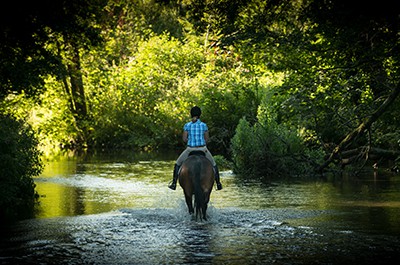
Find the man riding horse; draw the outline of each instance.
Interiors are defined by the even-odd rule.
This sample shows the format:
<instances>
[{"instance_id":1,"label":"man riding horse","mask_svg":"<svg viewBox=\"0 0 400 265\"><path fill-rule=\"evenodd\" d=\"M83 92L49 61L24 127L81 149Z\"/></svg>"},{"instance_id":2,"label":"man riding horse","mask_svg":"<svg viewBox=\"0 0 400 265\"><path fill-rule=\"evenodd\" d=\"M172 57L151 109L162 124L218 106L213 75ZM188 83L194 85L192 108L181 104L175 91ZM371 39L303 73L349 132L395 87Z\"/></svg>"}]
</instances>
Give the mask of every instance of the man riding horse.
<instances>
[{"instance_id":1,"label":"man riding horse","mask_svg":"<svg viewBox=\"0 0 400 265\"><path fill-rule=\"evenodd\" d=\"M181 154L178 158L174 167L172 183L168 187L175 191L178 178L178 173L180 168L182 164L188 157L191 152L196 151L202 151L212 164L214 169L215 180L217 185L217 190L221 190L222 188L220 181L219 171L216 163L212 155L207 148L206 145L209 139L209 135L208 128L206 124L200 120L201 113L201 109L196 106L190 110L192 120L184 125L184 129L182 137L184 142L187 143L187 147Z\"/></svg>"}]
</instances>

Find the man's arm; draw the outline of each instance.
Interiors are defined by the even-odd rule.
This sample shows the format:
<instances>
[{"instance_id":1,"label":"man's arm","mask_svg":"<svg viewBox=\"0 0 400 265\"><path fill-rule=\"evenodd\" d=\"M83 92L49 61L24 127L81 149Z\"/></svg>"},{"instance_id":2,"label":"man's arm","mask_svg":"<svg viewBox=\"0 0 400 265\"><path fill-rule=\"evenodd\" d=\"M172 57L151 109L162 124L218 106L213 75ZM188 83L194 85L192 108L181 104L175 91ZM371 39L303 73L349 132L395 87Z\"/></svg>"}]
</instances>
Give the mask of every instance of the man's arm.
<instances>
[{"instance_id":1,"label":"man's arm","mask_svg":"<svg viewBox=\"0 0 400 265\"><path fill-rule=\"evenodd\" d=\"M208 143L209 139L209 132L207 131L205 132L204 133L204 138L206 143Z\"/></svg>"},{"instance_id":2,"label":"man's arm","mask_svg":"<svg viewBox=\"0 0 400 265\"><path fill-rule=\"evenodd\" d=\"M188 141L188 132L186 131L184 131L182 135L182 139L184 143L187 143Z\"/></svg>"}]
</instances>

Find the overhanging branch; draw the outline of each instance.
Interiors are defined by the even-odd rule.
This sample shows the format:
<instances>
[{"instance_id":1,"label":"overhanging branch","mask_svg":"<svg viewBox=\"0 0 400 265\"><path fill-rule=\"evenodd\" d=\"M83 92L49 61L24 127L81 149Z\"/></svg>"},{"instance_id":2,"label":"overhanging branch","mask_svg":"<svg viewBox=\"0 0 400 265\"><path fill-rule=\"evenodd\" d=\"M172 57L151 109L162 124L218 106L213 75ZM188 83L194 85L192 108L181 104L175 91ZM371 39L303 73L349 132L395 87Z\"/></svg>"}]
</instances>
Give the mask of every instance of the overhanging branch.
<instances>
[{"instance_id":1,"label":"overhanging branch","mask_svg":"<svg viewBox=\"0 0 400 265\"><path fill-rule=\"evenodd\" d=\"M375 112L374 112L355 129L348 134L331 153L324 163L318 168L318 171L321 172L331 163L339 156L337 155L347 148L355 139L364 134L366 130L368 130L374 122L378 120L379 118L388 108L393 103L400 93L400 85L398 85L386 99L378 108Z\"/></svg>"}]
</instances>

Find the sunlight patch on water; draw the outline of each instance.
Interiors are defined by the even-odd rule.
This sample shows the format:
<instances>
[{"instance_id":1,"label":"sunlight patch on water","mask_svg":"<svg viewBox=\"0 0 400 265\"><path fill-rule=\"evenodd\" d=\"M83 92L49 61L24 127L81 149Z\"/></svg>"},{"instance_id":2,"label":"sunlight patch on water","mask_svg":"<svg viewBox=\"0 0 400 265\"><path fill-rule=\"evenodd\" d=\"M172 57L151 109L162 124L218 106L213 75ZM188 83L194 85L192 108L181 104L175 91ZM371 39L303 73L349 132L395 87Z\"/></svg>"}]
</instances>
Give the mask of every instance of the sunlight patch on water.
<instances>
[{"instance_id":1,"label":"sunlight patch on water","mask_svg":"<svg viewBox=\"0 0 400 265\"><path fill-rule=\"evenodd\" d=\"M75 174L67 177L40 178L35 179L36 182L51 182L56 183L62 185L85 189L105 190L110 191L115 191L123 193L138 192L149 187L146 183L136 180L129 181L123 180L114 179L104 176L100 176L85 174Z\"/></svg>"},{"instance_id":2,"label":"sunlight patch on water","mask_svg":"<svg viewBox=\"0 0 400 265\"><path fill-rule=\"evenodd\" d=\"M374 201L345 201L340 205L347 206L345 205L353 207L355 206L368 207L385 207L396 208L400 208L400 201L384 201L380 202Z\"/></svg>"}]
</instances>

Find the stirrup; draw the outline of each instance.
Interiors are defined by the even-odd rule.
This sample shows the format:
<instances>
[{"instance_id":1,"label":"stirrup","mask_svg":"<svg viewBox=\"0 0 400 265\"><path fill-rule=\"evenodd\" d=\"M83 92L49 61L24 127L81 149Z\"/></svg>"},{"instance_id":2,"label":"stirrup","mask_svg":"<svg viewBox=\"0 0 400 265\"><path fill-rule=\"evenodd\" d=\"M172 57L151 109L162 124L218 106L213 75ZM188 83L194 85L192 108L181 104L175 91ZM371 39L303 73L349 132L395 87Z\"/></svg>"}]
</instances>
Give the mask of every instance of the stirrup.
<instances>
[{"instance_id":1,"label":"stirrup","mask_svg":"<svg viewBox=\"0 0 400 265\"><path fill-rule=\"evenodd\" d=\"M222 184L220 183L216 183L217 187L217 190L221 190L222 188Z\"/></svg>"}]
</instances>

